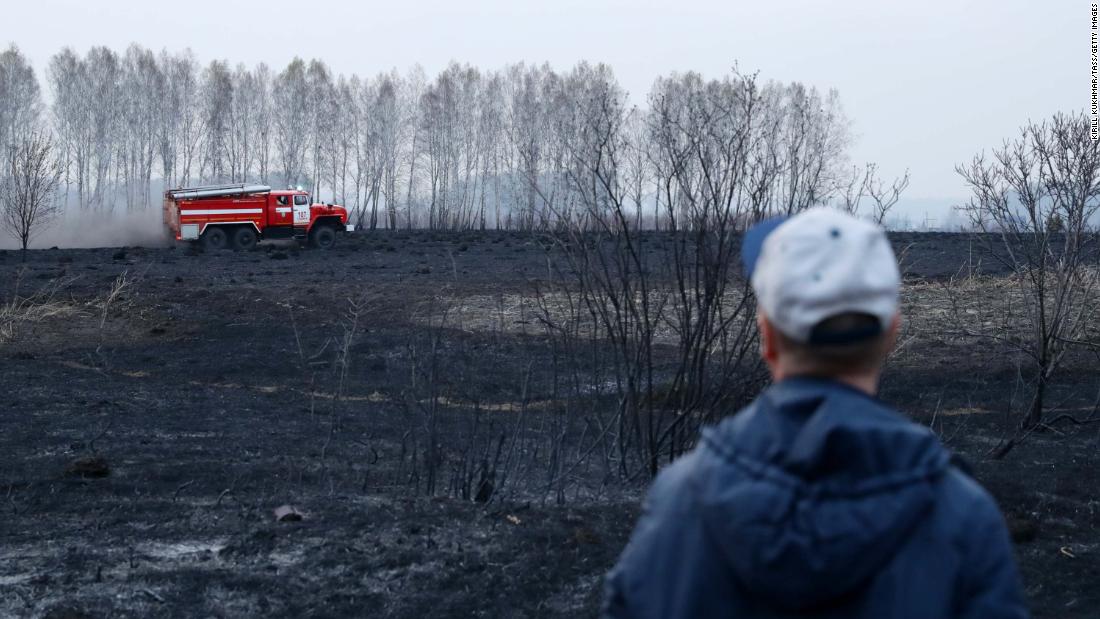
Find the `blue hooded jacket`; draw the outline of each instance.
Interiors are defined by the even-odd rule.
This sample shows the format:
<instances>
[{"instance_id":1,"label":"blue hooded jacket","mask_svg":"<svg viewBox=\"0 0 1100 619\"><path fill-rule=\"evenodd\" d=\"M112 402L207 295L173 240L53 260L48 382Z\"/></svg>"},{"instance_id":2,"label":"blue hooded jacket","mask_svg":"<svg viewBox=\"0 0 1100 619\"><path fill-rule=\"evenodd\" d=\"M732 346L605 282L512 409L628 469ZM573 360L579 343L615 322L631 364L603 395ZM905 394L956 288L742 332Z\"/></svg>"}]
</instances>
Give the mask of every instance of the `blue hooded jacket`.
<instances>
[{"instance_id":1,"label":"blue hooded jacket","mask_svg":"<svg viewBox=\"0 0 1100 619\"><path fill-rule=\"evenodd\" d=\"M699 447L664 470L654 482L633 537L606 581L605 616L641 618L713 617L750 618L814 617L944 619L948 618L1003 619L1028 618L1006 527L994 501L976 482L952 465L950 455L930 431L905 419L879 401L845 385L824 379L792 378L773 385L741 413L704 432Z\"/></svg>"}]
</instances>

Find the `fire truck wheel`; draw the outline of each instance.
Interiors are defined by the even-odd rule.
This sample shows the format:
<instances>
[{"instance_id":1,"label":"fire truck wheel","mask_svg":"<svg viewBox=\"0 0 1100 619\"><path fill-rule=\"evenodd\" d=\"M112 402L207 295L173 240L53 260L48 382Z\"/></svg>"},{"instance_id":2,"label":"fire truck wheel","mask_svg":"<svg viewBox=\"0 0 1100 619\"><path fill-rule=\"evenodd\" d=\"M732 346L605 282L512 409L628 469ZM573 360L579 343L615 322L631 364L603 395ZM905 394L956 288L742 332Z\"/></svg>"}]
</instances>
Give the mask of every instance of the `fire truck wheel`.
<instances>
[{"instance_id":1,"label":"fire truck wheel","mask_svg":"<svg viewBox=\"0 0 1100 619\"><path fill-rule=\"evenodd\" d=\"M203 245L206 249L213 250L221 250L226 248L228 244L228 236L225 230L220 226L208 226L202 236Z\"/></svg>"},{"instance_id":2,"label":"fire truck wheel","mask_svg":"<svg viewBox=\"0 0 1100 619\"><path fill-rule=\"evenodd\" d=\"M315 228L310 235L310 245L315 248L326 250L331 248L335 244L336 238L336 233L333 227L328 225L323 225Z\"/></svg>"},{"instance_id":3,"label":"fire truck wheel","mask_svg":"<svg viewBox=\"0 0 1100 619\"><path fill-rule=\"evenodd\" d=\"M258 241L258 237L255 230L249 227L239 227L234 232L232 240L234 249L243 250L249 250L255 247Z\"/></svg>"}]
</instances>

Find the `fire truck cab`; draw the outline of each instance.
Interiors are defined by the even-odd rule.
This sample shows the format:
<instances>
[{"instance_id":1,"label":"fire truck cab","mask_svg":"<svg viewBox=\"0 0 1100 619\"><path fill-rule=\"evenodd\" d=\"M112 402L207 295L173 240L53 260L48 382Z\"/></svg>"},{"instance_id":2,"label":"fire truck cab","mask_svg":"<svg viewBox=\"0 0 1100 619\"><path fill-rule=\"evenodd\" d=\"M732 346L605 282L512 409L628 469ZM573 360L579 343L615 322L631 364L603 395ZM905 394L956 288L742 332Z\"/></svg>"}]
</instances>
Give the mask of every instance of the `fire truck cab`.
<instances>
[{"instance_id":1,"label":"fire truck cab","mask_svg":"<svg viewBox=\"0 0 1100 619\"><path fill-rule=\"evenodd\" d=\"M208 249L249 249L263 239L297 239L319 249L329 249L335 244L338 233L352 231L346 208L337 205L312 202L308 193L299 189L274 190L265 185L233 184L175 189L166 192L164 199L164 222L169 233L175 240L198 242Z\"/></svg>"}]
</instances>

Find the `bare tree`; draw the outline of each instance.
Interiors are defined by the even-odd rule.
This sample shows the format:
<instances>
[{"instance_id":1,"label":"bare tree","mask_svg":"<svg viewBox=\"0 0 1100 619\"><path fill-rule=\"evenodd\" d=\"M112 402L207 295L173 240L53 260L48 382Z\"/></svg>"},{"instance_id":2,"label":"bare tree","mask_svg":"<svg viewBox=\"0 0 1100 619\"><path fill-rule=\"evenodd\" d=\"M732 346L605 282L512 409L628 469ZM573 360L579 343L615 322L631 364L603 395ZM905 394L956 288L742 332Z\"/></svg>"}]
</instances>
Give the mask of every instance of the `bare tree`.
<instances>
[{"instance_id":1,"label":"bare tree","mask_svg":"<svg viewBox=\"0 0 1100 619\"><path fill-rule=\"evenodd\" d=\"M8 147L5 159L2 190L0 194L0 217L7 232L18 240L24 253L32 237L61 213L61 204L55 199L61 171L59 164L55 157L53 140L44 134L33 132L23 136L16 144Z\"/></svg>"},{"instance_id":2,"label":"bare tree","mask_svg":"<svg viewBox=\"0 0 1100 619\"><path fill-rule=\"evenodd\" d=\"M428 85L419 99L421 128L420 154L426 165L429 196L427 218L428 229L442 228L449 213L449 196L451 166L454 153L452 138L454 117L453 110L455 100L453 76L447 72L439 75L434 83Z\"/></svg>"},{"instance_id":3,"label":"bare tree","mask_svg":"<svg viewBox=\"0 0 1100 619\"><path fill-rule=\"evenodd\" d=\"M91 167L93 183L89 201L92 206L105 209L113 209L118 177L118 157L121 143L120 134L124 123L121 80L123 68L118 54L106 47L94 47L88 53L85 60L87 80L82 90L87 99L85 105L88 112L87 120L91 145Z\"/></svg>"},{"instance_id":4,"label":"bare tree","mask_svg":"<svg viewBox=\"0 0 1100 619\"><path fill-rule=\"evenodd\" d=\"M554 142L544 148L552 176L562 175L567 196L554 198L546 191L556 183L545 179L534 187L558 222L567 224L565 233L554 236L569 264L562 274L568 284L557 294L577 294L591 317L594 340L607 342L611 350L610 372L619 404L615 412L614 455L621 475L655 474L662 464L690 447L700 425L745 400L758 387L761 375L756 357L755 309L745 280L736 276L736 240L753 209L754 166L761 164L749 152L768 134L760 135L761 93L753 79L738 76L708 83L693 74L671 78L654 89L646 122L654 175L659 179L668 216L668 239L655 251L636 228L637 213L631 197L630 147L624 96L606 67L580 64L560 84L553 127Z\"/></svg>"},{"instance_id":5,"label":"bare tree","mask_svg":"<svg viewBox=\"0 0 1100 619\"><path fill-rule=\"evenodd\" d=\"M848 122L840 105L838 92L831 90L824 97L814 88L807 88L798 82L778 88L781 100L778 105L767 108L779 111L780 125L778 147L784 166L779 176L778 191L780 211L795 213L825 202L833 191L837 188L849 141Z\"/></svg>"},{"instance_id":6,"label":"bare tree","mask_svg":"<svg viewBox=\"0 0 1100 619\"><path fill-rule=\"evenodd\" d=\"M301 59L295 58L275 80L273 85L274 137L284 183L297 184L302 178L306 167L305 156L309 152L308 133L310 118L309 99L310 95L306 79L306 65Z\"/></svg>"},{"instance_id":7,"label":"bare tree","mask_svg":"<svg viewBox=\"0 0 1100 619\"><path fill-rule=\"evenodd\" d=\"M408 104L404 120L410 128L410 134L408 146L405 150L405 160L408 165L405 205L405 223L407 228L413 228L416 220L414 212L414 208L418 201L416 189L418 180L417 167L420 149L419 145L423 141L421 125L421 108L419 101L426 87L426 77L422 67L416 64L408 73L405 83L406 87L405 92Z\"/></svg>"},{"instance_id":8,"label":"bare tree","mask_svg":"<svg viewBox=\"0 0 1100 619\"><path fill-rule=\"evenodd\" d=\"M120 123L120 139L119 158L128 210L149 207L150 186L156 153L158 120L157 99L164 87L164 80L153 52L133 44L126 52L123 61L122 87L119 92L119 100L124 106L124 122Z\"/></svg>"},{"instance_id":9,"label":"bare tree","mask_svg":"<svg viewBox=\"0 0 1100 619\"><path fill-rule=\"evenodd\" d=\"M186 185L190 183L194 162L199 153L204 124L201 112L200 86L198 76L198 65L188 50L182 54L172 55L163 52L158 60L163 78L163 88L156 98L157 122L157 142L161 161L162 177L166 187Z\"/></svg>"},{"instance_id":10,"label":"bare tree","mask_svg":"<svg viewBox=\"0 0 1100 619\"><path fill-rule=\"evenodd\" d=\"M80 86L85 79L85 68L80 58L69 48L65 48L49 60L48 81L54 101L51 109L52 125L62 153L63 180L67 197L75 183L79 207L85 206L85 193L88 174L88 161L90 157L90 141L86 139L87 127L84 121L84 109L87 103L81 95Z\"/></svg>"},{"instance_id":11,"label":"bare tree","mask_svg":"<svg viewBox=\"0 0 1100 619\"><path fill-rule=\"evenodd\" d=\"M257 143L259 115L263 99L263 90L254 74L242 65L238 65L231 76L232 94L229 106L227 150L229 164L228 170L230 181L241 182L250 180L259 149Z\"/></svg>"},{"instance_id":12,"label":"bare tree","mask_svg":"<svg viewBox=\"0 0 1100 619\"><path fill-rule=\"evenodd\" d=\"M306 99L308 124L306 132L303 136L309 145L310 159L312 166L312 182L310 192L316 197L319 192L324 163L323 155L328 155L335 129L338 115L334 83L330 71L325 63L315 59L310 62L305 75L307 90L310 96Z\"/></svg>"},{"instance_id":13,"label":"bare tree","mask_svg":"<svg viewBox=\"0 0 1100 619\"><path fill-rule=\"evenodd\" d=\"M354 116L348 117L355 131L354 143L356 170L355 187L356 201L355 210L359 224L372 230L377 227L379 194L383 181L381 168L383 164L383 151L386 147L385 125L386 121L382 116L388 107L379 98L379 85L373 81L366 81L358 85L351 106L355 111ZM365 215L368 202L371 206L369 218Z\"/></svg>"},{"instance_id":14,"label":"bare tree","mask_svg":"<svg viewBox=\"0 0 1100 619\"><path fill-rule=\"evenodd\" d=\"M78 202L81 207L113 208L114 189L121 174L120 162L126 153L124 134L126 114L140 106L136 104L128 106L122 95L123 66L117 54L105 47L93 47L82 59L67 48L52 58L50 64L50 83L53 96L52 108L55 131L58 137L67 181L75 180Z\"/></svg>"},{"instance_id":15,"label":"bare tree","mask_svg":"<svg viewBox=\"0 0 1100 619\"><path fill-rule=\"evenodd\" d=\"M272 78L270 69L266 64L262 63L255 68L255 97L252 103L255 115L255 133L253 140L257 165L258 180L265 183L269 182L274 111L272 100Z\"/></svg>"},{"instance_id":16,"label":"bare tree","mask_svg":"<svg viewBox=\"0 0 1100 619\"><path fill-rule=\"evenodd\" d=\"M493 201L496 223L495 227L499 227L499 217L501 202L501 179L505 131L503 125L504 120L503 77L499 72L487 76L481 91L478 122L478 150L480 158L479 182L477 226L483 230L487 227L488 221L489 200Z\"/></svg>"},{"instance_id":17,"label":"bare tree","mask_svg":"<svg viewBox=\"0 0 1100 619\"><path fill-rule=\"evenodd\" d=\"M1024 316L1029 334L1021 339L1002 333L987 334L1022 352L1030 363L1029 380L1032 396L1020 420L1021 431L1028 431L1042 423L1048 390L1070 348L1080 343L1085 330L1097 315L1097 293L1100 276L1097 266L1098 248L1094 225L1100 202L1100 144L1090 138L1090 124L1086 114L1058 114L1048 121L1025 125L1016 139L1007 141L988 158L984 153L956 169L972 190L972 199L961 207L975 230L986 233L978 238L992 242L987 247L992 257L1007 267L1024 301ZM1018 440L1014 437L1000 446L996 455L1004 456Z\"/></svg>"},{"instance_id":18,"label":"bare tree","mask_svg":"<svg viewBox=\"0 0 1100 619\"><path fill-rule=\"evenodd\" d=\"M341 204L348 205L348 187L349 175L352 179L355 194L351 199L359 201L359 186L362 181L362 174L358 163L357 148L361 136L362 114L356 94L361 88L359 78L355 75L350 80L340 75L334 90L335 100L335 119L331 126L328 142L328 174L332 187L333 197ZM373 174L372 181L377 188L379 174Z\"/></svg>"},{"instance_id":19,"label":"bare tree","mask_svg":"<svg viewBox=\"0 0 1100 619\"><path fill-rule=\"evenodd\" d=\"M647 190L651 190L652 164L648 149L649 143L644 113L639 108L633 108L628 112L625 123L624 179L629 197L635 213L634 227L638 230L643 230L644 203L647 197Z\"/></svg>"},{"instance_id":20,"label":"bare tree","mask_svg":"<svg viewBox=\"0 0 1100 619\"><path fill-rule=\"evenodd\" d=\"M380 75L376 84L370 91L373 97L368 113L370 119L371 135L378 141L381 159L381 190L386 211L386 224L389 229L396 229L398 217L398 177L400 173L401 154L409 136L409 127L405 120L408 115L408 103L404 100L403 81L397 72Z\"/></svg>"},{"instance_id":21,"label":"bare tree","mask_svg":"<svg viewBox=\"0 0 1100 619\"><path fill-rule=\"evenodd\" d=\"M212 61L203 73L202 92L202 116L204 129L202 163L200 168L202 176L217 182L232 180L238 164L236 158L242 154L232 146L233 135L232 126L233 105L235 85L227 63L223 61Z\"/></svg>"},{"instance_id":22,"label":"bare tree","mask_svg":"<svg viewBox=\"0 0 1100 619\"><path fill-rule=\"evenodd\" d=\"M0 149L20 142L22 137L37 130L42 106L38 82L33 70L27 60L13 44L5 51L0 54Z\"/></svg>"},{"instance_id":23,"label":"bare tree","mask_svg":"<svg viewBox=\"0 0 1100 619\"><path fill-rule=\"evenodd\" d=\"M900 176L887 184L879 177L877 164L867 163L863 169L853 168L846 184L837 196L837 206L854 215L864 215L879 225L885 225L887 217L899 200L901 195L908 186L910 178L908 169ZM864 212L867 206L870 212Z\"/></svg>"},{"instance_id":24,"label":"bare tree","mask_svg":"<svg viewBox=\"0 0 1100 619\"><path fill-rule=\"evenodd\" d=\"M507 80L506 90L510 100L506 108L509 148L507 165L509 169L510 189L510 212L506 215L505 227L510 221L514 227L529 228L533 226L538 205L548 201L549 194L541 191L540 177L543 140L543 117L540 100L541 86L546 80L549 69L515 65L506 70Z\"/></svg>"}]
</instances>

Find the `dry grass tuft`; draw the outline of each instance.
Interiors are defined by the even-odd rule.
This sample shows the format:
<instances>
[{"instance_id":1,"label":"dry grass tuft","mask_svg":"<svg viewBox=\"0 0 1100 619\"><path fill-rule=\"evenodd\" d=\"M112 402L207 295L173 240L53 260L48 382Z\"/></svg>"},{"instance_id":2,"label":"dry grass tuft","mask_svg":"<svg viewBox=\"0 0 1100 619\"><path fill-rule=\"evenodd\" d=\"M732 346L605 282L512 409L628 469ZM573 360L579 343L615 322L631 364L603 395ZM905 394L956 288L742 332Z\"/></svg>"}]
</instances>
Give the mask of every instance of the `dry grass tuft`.
<instances>
[{"instance_id":1,"label":"dry grass tuft","mask_svg":"<svg viewBox=\"0 0 1100 619\"><path fill-rule=\"evenodd\" d=\"M77 304L60 298L62 292L72 280L68 278L60 278L52 281L29 295L20 294L21 273L10 299L0 304L0 345L15 341L25 327L57 318L65 318L84 313Z\"/></svg>"}]
</instances>

